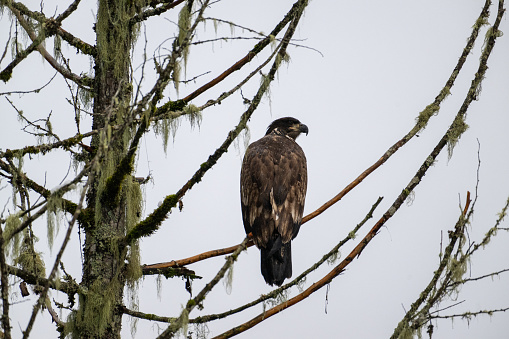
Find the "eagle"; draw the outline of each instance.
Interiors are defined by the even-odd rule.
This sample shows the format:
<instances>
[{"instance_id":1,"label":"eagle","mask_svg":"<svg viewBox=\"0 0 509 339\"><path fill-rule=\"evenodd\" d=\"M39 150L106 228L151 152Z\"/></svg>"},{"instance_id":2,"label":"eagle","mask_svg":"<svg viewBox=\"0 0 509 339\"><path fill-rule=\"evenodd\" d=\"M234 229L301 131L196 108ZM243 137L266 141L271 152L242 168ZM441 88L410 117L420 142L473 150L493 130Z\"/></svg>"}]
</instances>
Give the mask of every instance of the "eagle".
<instances>
[{"instance_id":1,"label":"eagle","mask_svg":"<svg viewBox=\"0 0 509 339\"><path fill-rule=\"evenodd\" d=\"M252 233L254 243L261 251L261 272L267 284L281 286L285 278L290 278L292 274L291 247L291 242L298 234L302 220L307 186L307 163L305 155L302 149L294 140L302 133L308 134L308 127L295 118L285 117L273 121L267 129L265 136L249 145L244 156L241 171L241 207L244 227L246 234Z\"/></svg>"}]
</instances>

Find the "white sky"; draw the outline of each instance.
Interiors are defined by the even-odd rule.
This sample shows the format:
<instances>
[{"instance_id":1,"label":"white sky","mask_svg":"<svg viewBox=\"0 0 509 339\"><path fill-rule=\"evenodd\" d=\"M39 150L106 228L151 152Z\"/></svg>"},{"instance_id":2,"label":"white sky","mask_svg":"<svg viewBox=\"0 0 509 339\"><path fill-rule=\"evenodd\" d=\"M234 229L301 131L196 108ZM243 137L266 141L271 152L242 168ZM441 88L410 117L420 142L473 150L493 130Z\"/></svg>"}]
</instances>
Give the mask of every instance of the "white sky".
<instances>
[{"instance_id":1,"label":"white sky","mask_svg":"<svg viewBox=\"0 0 509 339\"><path fill-rule=\"evenodd\" d=\"M331 198L374 162L412 127L419 112L434 99L453 70L484 2L467 0L417 1L313 1L309 4L295 37L302 40L297 43L316 49L290 48L291 63L282 67L271 87L270 101L266 97L250 121L251 142L261 137L270 121L283 116L295 116L309 127L309 135L297 139L307 155L309 180L305 214L310 213ZM476 242L492 227L509 194L508 166L509 124L509 41L503 36L496 43L479 99L469 107L467 122L470 128L462 137L449 162L445 149L416 190L413 204L404 205L346 271L331 283L325 315L326 288L239 336L243 338L308 338L312 337L387 338L430 279L438 264L441 234L445 238L459 216L459 198L463 206L467 191L475 192L479 141L481 158L479 197L469 235ZM359 222L380 195L384 200L356 240L341 250L344 257L394 201L448 127L460 107L477 67L485 28L439 115L433 118L428 127L334 207L302 227L292 246L294 278L323 256ZM141 242L143 263L164 262L239 243L244 238L239 199L239 173L244 146L232 147L192 190L185 195L183 212L174 211L155 235ZM175 193L222 142L246 108L239 93L221 104L204 111L200 128L191 129L185 119L164 155L161 138L149 133L144 138L137 162L136 176L152 175L155 181L146 185L146 216L166 195ZM233 287L229 295L221 284L204 300L205 312L193 311L190 317L221 312L249 302L270 291L260 274L258 250L252 247L235 264ZM193 84L180 87L181 98L243 57L255 42L250 40L193 46L187 69L187 78L211 71ZM222 1L213 5L206 16L230 20L268 34L294 2L290 1ZM73 109L65 100L70 95L60 78L39 96L10 96L11 100L31 118L45 118L52 109L53 127L64 137L76 134ZM440 306L465 301L441 314L503 308L509 306L508 274L465 286L459 295ZM156 277L145 277L140 284L140 311L165 316L177 316L189 296L181 279L163 280L158 298ZM444 320L435 323L434 338L504 338L509 331L508 313L481 316L470 321ZM509 267L509 234L502 232L471 261L467 275L474 277ZM9 84L0 83L0 92L35 88L45 84L54 71L36 54L17 67ZM57 186L68 171L69 159L56 151L45 158L25 159L27 175L50 188ZM20 131L15 112L4 98L0 98L2 117L0 148L18 148L36 141ZM71 17L63 27L93 45L93 10L85 7ZM149 57L156 46L174 35L176 25L159 17L146 25ZM261 305L229 318L209 323L210 338L259 314L263 309ZM209 281L225 261L221 256L188 267L205 278L192 285L195 294ZM63 260L67 270L79 281L81 265L77 230ZM16 336L26 325L34 296L28 301L12 307L12 322ZM198 106L232 87L246 74L243 70L192 103ZM45 225L38 227L39 247L50 265L65 232L64 222L52 253L46 247ZM57 337L46 312L36 322L35 338ZM138 321L137 339L153 337L167 325ZM333 268L326 264L307 278L306 288ZM199 30L198 40L215 37L214 26L210 22ZM88 72L91 66L85 57L72 62L76 73ZM244 96L251 99L260 82L255 79L243 89ZM140 65L143 40L143 28L133 66ZM228 25L220 25L216 36L231 36ZM5 13L0 20L0 31L7 32L9 21ZM7 189L0 192L0 202L3 207L11 194ZM123 337L131 337L128 320L124 322ZM148 91L154 78L148 75L143 90ZM90 128L89 118L82 120L82 133ZM76 57L74 49L63 49L70 59ZM47 4L44 13L51 16L55 8ZM506 15L499 29L508 30ZM0 44L4 46L7 33L1 33ZM53 293L63 303L67 296ZM260 64L267 52L253 61ZM171 99L177 98L174 90L168 91ZM495 6L489 21L494 22ZM292 288L291 297L299 292ZM244 34L239 28L234 35Z\"/></svg>"}]
</instances>

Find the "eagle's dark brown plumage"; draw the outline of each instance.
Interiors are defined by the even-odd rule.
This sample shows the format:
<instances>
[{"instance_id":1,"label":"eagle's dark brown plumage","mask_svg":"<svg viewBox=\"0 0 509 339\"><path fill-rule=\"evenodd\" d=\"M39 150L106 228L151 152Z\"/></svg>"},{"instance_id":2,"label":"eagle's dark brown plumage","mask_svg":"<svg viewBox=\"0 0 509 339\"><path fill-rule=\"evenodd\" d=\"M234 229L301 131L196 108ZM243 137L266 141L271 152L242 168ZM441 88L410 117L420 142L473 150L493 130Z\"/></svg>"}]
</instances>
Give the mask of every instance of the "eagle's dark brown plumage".
<instances>
[{"instance_id":1,"label":"eagle's dark brown plumage","mask_svg":"<svg viewBox=\"0 0 509 339\"><path fill-rule=\"evenodd\" d=\"M271 285L275 284L280 286L284 280L292 276L291 247L291 240L296 237L302 221L307 185L307 166L305 154L302 149L295 141L300 133L308 133L308 127L296 119L288 117L275 120L268 128L265 136L248 146L244 157L241 172L241 201L243 221L246 234L252 232L254 242L261 252L261 272L266 282Z\"/></svg>"}]
</instances>

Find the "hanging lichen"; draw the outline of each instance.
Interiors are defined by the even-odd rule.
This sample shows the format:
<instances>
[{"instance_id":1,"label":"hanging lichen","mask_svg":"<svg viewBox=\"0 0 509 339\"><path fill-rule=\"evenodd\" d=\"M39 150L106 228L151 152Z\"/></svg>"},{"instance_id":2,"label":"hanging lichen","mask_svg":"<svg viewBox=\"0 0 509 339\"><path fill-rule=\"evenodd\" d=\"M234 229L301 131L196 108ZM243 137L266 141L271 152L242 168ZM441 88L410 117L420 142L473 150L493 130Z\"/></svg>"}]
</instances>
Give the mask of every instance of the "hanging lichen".
<instances>
[{"instance_id":1,"label":"hanging lichen","mask_svg":"<svg viewBox=\"0 0 509 339\"><path fill-rule=\"evenodd\" d=\"M61 52L61 37L57 34L54 35L53 50L53 54L55 59L59 61L60 61L62 55Z\"/></svg>"},{"instance_id":2,"label":"hanging lichen","mask_svg":"<svg viewBox=\"0 0 509 339\"><path fill-rule=\"evenodd\" d=\"M188 311L184 306L181 314L181 318L180 316L179 321L178 327L179 327L184 338L187 338L188 327L189 321L189 313Z\"/></svg>"},{"instance_id":3,"label":"hanging lichen","mask_svg":"<svg viewBox=\"0 0 509 339\"><path fill-rule=\"evenodd\" d=\"M287 290L283 290L279 292L276 296L270 299L267 299L266 302L270 307L274 307L278 305L282 304L288 301L290 295L290 291L288 288Z\"/></svg>"},{"instance_id":4,"label":"hanging lichen","mask_svg":"<svg viewBox=\"0 0 509 339\"><path fill-rule=\"evenodd\" d=\"M265 97L268 99L270 108L272 107L271 102L271 91L270 87L271 79L269 76L269 75L262 74L261 78L261 82L259 91L263 91Z\"/></svg>"},{"instance_id":5,"label":"hanging lichen","mask_svg":"<svg viewBox=\"0 0 509 339\"><path fill-rule=\"evenodd\" d=\"M341 256L341 254L339 250L335 252L328 258L327 259L327 263L330 265L334 265L336 262Z\"/></svg>"},{"instance_id":6,"label":"hanging lichen","mask_svg":"<svg viewBox=\"0 0 509 339\"><path fill-rule=\"evenodd\" d=\"M463 117L457 117L453 122L453 123L450 129L447 134L448 139L447 140L448 158L450 159L452 157L454 148L458 142L461 136L469 127L465 122Z\"/></svg>"},{"instance_id":7,"label":"hanging lichen","mask_svg":"<svg viewBox=\"0 0 509 339\"><path fill-rule=\"evenodd\" d=\"M209 327L208 329L207 323L196 323L198 324L194 324L194 328L196 336L196 339L205 339L209 338L210 332Z\"/></svg>"},{"instance_id":8,"label":"hanging lichen","mask_svg":"<svg viewBox=\"0 0 509 339\"><path fill-rule=\"evenodd\" d=\"M169 138L171 136L175 139L176 132L180 124L180 119L176 118L166 118L168 119L163 119L156 122L154 126L154 132L158 135L162 137L163 141L163 149L166 154Z\"/></svg>"},{"instance_id":9,"label":"hanging lichen","mask_svg":"<svg viewBox=\"0 0 509 339\"><path fill-rule=\"evenodd\" d=\"M466 258L463 259L465 260L457 260L457 259L453 257L448 263L448 269L451 273L451 278L452 282L458 282L462 280L464 275L467 271L468 266Z\"/></svg>"},{"instance_id":10,"label":"hanging lichen","mask_svg":"<svg viewBox=\"0 0 509 339\"><path fill-rule=\"evenodd\" d=\"M192 104L188 104L190 105L185 106L183 110L183 113L189 121L191 128L193 128L197 126L199 128L201 124L202 120L202 116L201 111L198 107Z\"/></svg>"},{"instance_id":11,"label":"hanging lichen","mask_svg":"<svg viewBox=\"0 0 509 339\"><path fill-rule=\"evenodd\" d=\"M146 1L141 0L137 0L135 6L132 0L116 0L113 8L110 3L99 1L97 20L96 25L97 49L100 54L100 59L106 63L108 68L113 69L114 76L117 78L123 78L130 62L130 57L129 53L120 53L118 51L131 50L136 40L138 30L131 26L130 20L135 14L140 12L145 5Z\"/></svg>"},{"instance_id":12,"label":"hanging lichen","mask_svg":"<svg viewBox=\"0 0 509 339\"><path fill-rule=\"evenodd\" d=\"M25 177L23 175L19 175L22 173L23 161L23 156L21 151L14 154L13 163L16 168L16 170L12 172L12 196L13 206L16 210L17 206L17 193L19 192L19 188L24 186L25 182L24 181Z\"/></svg>"},{"instance_id":13,"label":"hanging lichen","mask_svg":"<svg viewBox=\"0 0 509 339\"><path fill-rule=\"evenodd\" d=\"M58 233L60 226L60 222L62 215L61 210L62 212L62 197L52 194L49 198L47 202L47 211L46 215L47 219L47 238L48 244L50 251L52 250L54 238Z\"/></svg>"},{"instance_id":14,"label":"hanging lichen","mask_svg":"<svg viewBox=\"0 0 509 339\"><path fill-rule=\"evenodd\" d=\"M172 78L175 90L176 90L177 94L179 93L179 89L181 72L181 68L180 64L178 60L176 60L173 66L172 73Z\"/></svg>"},{"instance_id":15,"label":"hanging lichen","mask_svg":"<svg viewBox=\"0 0 509 339\"><path fill-rule=\"evenodd\" d=\"M248 126L246 124L246 126L239 135L240 136L236 138L233 143L238 155L242 158L249 145L250 141L250 131ZM241 150L240 144L242 141L242 148Z\"/></svg>"},{"instance_id":16,"label":"hanging lichen","mask_svg":"<svg viewBox=\"0 0 509 339\"><path fill-rule=\"evenodd\" d=\"M159 301L161 301L162 291L162 275L158 274L156 278L156 294Z\"/></svg>"},{"instance_id":17,"label":"hanging lichen","mask_svg":"<svg viewBox=\"0 0 509 339\"><path fill-rule=\"evenodd\" d=\"M71 334L73 338L94 337L102 337L109 324L111 313L117 305L115 304L116 294L119 286L118 279L112 279L105 289L104 282L98 280L93 283L85 294L80 294L80 305L85 305L76 311L71 312L66 322L65 329L65 334Z\"/></svg>"},{"instance_id":18,"label":"hanging lichen","mask_svg":"<svg viewBox=\"0 0 509 339\"><path fill-rule=\"evenodd\" d=\"M92 109L93 101L93 92L85 88L79 86L78 91L78 97L79 101L83 106L85 110L90 110Z\"/></svg>"},{"instance_id":19,"label":"hanging lichen","mask_svg":"<svg viewBox=\"0 0 509 339\"><path fill-rule=\"evenodd\" d=\"M277 45L277 41L274 35L269 35L269 37L271 49L273 52L276 49ZM262 31L260 34L263 35L264 35Z\"/></svg>"},{"instance_id":20,"label":"hanging lichen","mask_svg":"<svg viewBox=\"0 0 509 339\"><path fill-rule=\"evenodd\" d=\"M194 0L188 0L186 5L182 7L181 11L179 13L178 24L179 28L178 41L179 46L182 48L182 55L184 62L184 71L186 71L187 63L189 52L189 43L186 42L186 38L191 27L192 9L193 4Z\"/></svg>"},{"instance_id":21,"label":"hanging lichen","mask_svg":"<svg viewBox=\"0 0 509 339\"><path fill-rule=\"evenodd\" d=\"M305 285L307 278L305 275L304 277L297 282L297 285L296 285L299 292L299 293L303 293L304 289L305 289Z\"/></svg>"},{"instance_id":22,"label":"hanging lichen","mask_svg":"<svg viewBox=\"0 0 509 339\"><path fill-rule=\"evenodd\" d=\"M175 140L176 133L181 123L181 118L183 114L189 122L192 129L196 127L200 127L202 118L201 110L193 104L189 104L182 109L182 115L176 117L170 117L163 119L157 121L154 126L154 132L158 135L162 137L163 141L163 149L166 154L168 143L170 136Z\"/></svg>"},{"instance_id":23,"label":"hanging lichen","mask_svg":"<svg viewBox=\"0 0 509 339\"><path fill-rule=\"evenodd\" d=\"M19 266L26 271L36 276L44 278L46 274L44 262L41 257L41 252L36 252L33 248L32 242L37 240L35 237L31 238L30 237L28 230L25 230L21 247L19 253L17 257L14 261L15 264Z\"/></svg>"},{"instance_id":24,"label":"hanging lichen","mask_svg":"<svg viewBox=\"0 0 509 339\"><path fill-rule=\"evenodd\" d=\"M137 298L138 296L137 292L139 279L142 277L141 262L140 258L139 241L137 240L130 243L126 258L127 262L126 269L126 280L131 303L133 307L137 306L138 302ZM143 198L139 183L135 181L133 177L127 177L125 186L127 199L126 204L126 226L128 232L139 222L141 215Z\"/></svg>"},{"instance_id":25,"label":"hanging lichen","mask_svg":"<svg viewBox=\"0 0 509 339\"><path fill-rule=\"evenodd\" d=\"M5 223L5 227L3 231L3 236L4 240L8 241L5 247L6 256L16 257L20 254L20 249L21 231L13 235L13 233L20 227L22 220L21 222L20 216L21 212L17 212L19 213L9 215L6 219Z\"/></svg>"},{"instance_id":26,"label":"hanging lichen","mask_svg":"<svg viewBox=\"0 0 509 339\"><path fill-rule=\"evenodd\" d=\"M406 323L402 329L400 333L397 338L400 339L413 339L414 335L414 332L410 327L408 323Z\"/></svg>"},{"instance_id":27,"label":"hanging lichen","mask_svg":"<svg viewBox=\"0 0 509 339\"><path fill-rule=\"evenodd\" d=\"M102 165L100 168L100 174L98 182L98 196L102 195L105 189L107 179L111 177L115 169L115 165L119 163L119 155L107 148L107 144L103 144L103 147L105 147L107 155L106 155ZM99 225L101 222L103 217L101 199L96 199L95 204L95 225ZM105 137L108 139L110 137Z\"/></svg>"},{"instance_id":28,"label":"hanging lichen","mask_svg":"<svg viewBox=\"0 0 509 339\"><path fill-rule=\"evenodd\" d=\"M231 294L233 281L233 265L231 265L228 269L223 279L223 285L225 288L226 293L229 295Z\"/></svg>"}]
</instances>

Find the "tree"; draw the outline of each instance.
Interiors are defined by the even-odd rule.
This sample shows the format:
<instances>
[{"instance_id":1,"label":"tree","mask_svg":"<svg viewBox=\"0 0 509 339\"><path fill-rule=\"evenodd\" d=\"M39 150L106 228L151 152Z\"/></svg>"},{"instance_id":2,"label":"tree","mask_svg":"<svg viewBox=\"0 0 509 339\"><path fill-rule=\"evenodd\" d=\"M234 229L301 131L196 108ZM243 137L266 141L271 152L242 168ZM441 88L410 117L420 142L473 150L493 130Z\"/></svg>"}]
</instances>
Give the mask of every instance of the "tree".
<instances>
[{"instance_id":1,"label":"tree","mask_svg":"<svg viewBox=\"0 0 509 339\"><path fill-rule=\"evenodd\" d=\"M254 297L245 286L232 289L234 263L251 243L243 238L240 214L228 213L239 194L224 200L223 187L237 187L230 174L241 168L225 154L238 139L249 140L247 124L266 99L278 98L272 80L284 81L282 66L288 62L292 50L319 55L297 36L305 8L321 5L304 1L263 7L265 34L249 28L254 24L234 10L235 5L224 1L99 1L91 21L84 19L90 5L75 1L62 11L57 4L41 3L39 9L10 0L0 3L11 20L2 20L5 47L1 62L0 78L9 87L2 91L4 111L17 115L24 134L1 142L0 171L5 199L12 193L1 217L0 257L2 284L2 326L6 338L14 331L11 314L18 306L17 286L31 285L33 310L22 319L24 337L35 336L41 309L53 320L62 336L119 338L125 318L159 321L159 337L170 337L181 331L187 335L188 323L199 324L189 335L206 335L207 324L216 319L226 320L213 334L226 338L251 328L327 286L355 262L387 223L403 213L401 207L409 200L418 185L437 189L437 184L423 180L447 146L449 159L461 136L467 131L466 115L480 96L480 90L499 41L504 4L487 1L471 23L472 29L456 64L448 67L446 82L429 89L439 93L419 114L410 128L392 130L380 148L369 145L376 152L366 170L359 171L331 201L319 207L329 196L324 192L315 196L311 175L308 206L316 206L305 219L331 223L322 213L359 186L362 181L379 173L382 165L412 146L410 140L432 148L411 160L412 166L393 164L393 169L405 180L391 182L386 194L392 198L373 199L373 193L363 198L356 211L342 221L351 225L330 239L317 238L328 245L299 256L306 264L286 285L269 293L258 288ZM481 197L476 186L483 183L481 176L473 187L462 188L460 213L451 212L457 220L440 216L449 232L442 235L438 265L427 270L403 315L397 314L402 322L391 324L396 338L428 331L431 337L439 317L446 316L440 310L462 287L507 272L507 265L478 277L466 275L469 261L502 230L507 204L491 195L486 202L498 205L498 218L483 217L484 226L481 237L467 226ZM165 280L161 293L172 292L171 316L166 310L153 316L141 306L140 278L155 275ZM438 115L459 80L467 88L449 121L442 121L442 129L425 139L428 123L442 117ZM320 107L321 98L307 94L315 75L309 71L298 75L303 82L292 87L292 100L316 102L309 107ZM330 159L338 135L323 134L314 153L304 147L308 155ZM218 284L222 280L235 301L232 306L215 310ZM316 120L311 113L294 113L310 127L310 135L321 133L305 120L319 121L324 131L332 113L326 111ZM182 119L186 119L201 132L175 135ZM252 262L235 264L235 271L258 273L257 257ZM33 84L21 76L29 67L45 81ZM55 253L41 253L43 246L37 239L47 237L49 250L59 240ZM480 162L485 153L479 149L474 153L475 173L481 173ZM491 314L507 310L507 300L503 307L491 306L485 311ZM481 56L477 63L466 64L474 50ZM306 284L306 277L314 271L317 276L315 284ZM156 162L162 162L166 172L155 172ZM11 135L12 125L5 123L3 135ZM146 262L165 261L159 264L141 265L140 253ZM49 111L44 112L42 103L50 96ZM473 308L470 314L459 312L458 316L482 315ZM360 228L376 216L370 230ZM220 15L226 6L233 19ZM240 312L250 317L232 320ZM350 254L339 259L342 247ZM178 253L188 259L172 260ZM224 236L235 227L235 236ZM71 242L82 251L71 251ZM216 171L222 160L229 163ZM224 263L212 258L226 256ZM65 228L56 237L59 224ZM203 308L208 312L193 318ZM43 67L35 54L43 56ZM162 142L163 150L153 150ZM359 160L354 169L366 163ZM47 230L41 226L47 218ZM465 73L472 79L459 78ZM331 97L330 107L337 105Z\"/></svg>"}]
</instances>

